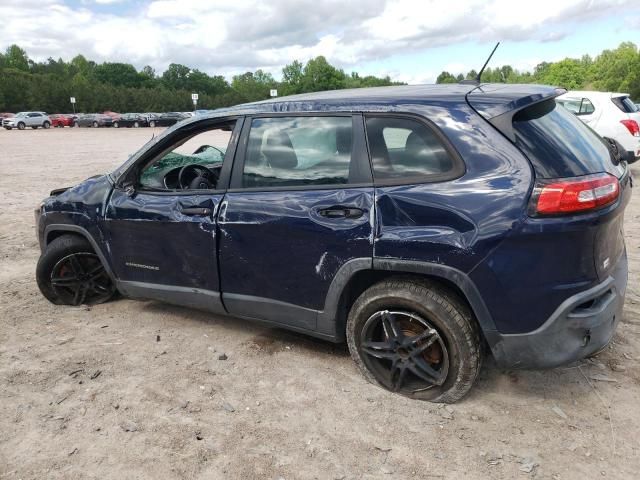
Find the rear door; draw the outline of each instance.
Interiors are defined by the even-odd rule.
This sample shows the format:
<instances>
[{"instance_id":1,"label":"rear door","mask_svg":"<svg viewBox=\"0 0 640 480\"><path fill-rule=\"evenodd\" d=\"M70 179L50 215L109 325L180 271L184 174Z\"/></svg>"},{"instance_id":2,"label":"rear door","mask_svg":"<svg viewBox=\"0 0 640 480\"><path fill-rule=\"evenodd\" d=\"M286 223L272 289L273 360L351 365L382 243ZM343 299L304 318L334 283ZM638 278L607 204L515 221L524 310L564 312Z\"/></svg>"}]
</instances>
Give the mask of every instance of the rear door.
<instances>
[{"instance_id":1,"label":"rear door","mask_svg":"<svg viewBox=\"0 0 640 480\"><path fill-rule=\"evenodd\" d=\"M267 320L303 329L330 333L331 326L316 325L317 314L323 310L329 286L339 270L354 260L372 262L373 189L370 168L365 147L362 116L348 114L257 116L246 120L229 190L222 207L218 222L220 233L219 259L224 303L230 314Z\"/></svg>"},{"instance_id":2,"label":"rear door","mask_svg":"<svg viewBox=\"0 0 640 480\"><path fill-rule=\"evenodd\" d=\"M40 126L42 122L42 116L38 113L32 112L34 113L29 113L27 119L27 126Z\"/></svg>"}]
</instances>

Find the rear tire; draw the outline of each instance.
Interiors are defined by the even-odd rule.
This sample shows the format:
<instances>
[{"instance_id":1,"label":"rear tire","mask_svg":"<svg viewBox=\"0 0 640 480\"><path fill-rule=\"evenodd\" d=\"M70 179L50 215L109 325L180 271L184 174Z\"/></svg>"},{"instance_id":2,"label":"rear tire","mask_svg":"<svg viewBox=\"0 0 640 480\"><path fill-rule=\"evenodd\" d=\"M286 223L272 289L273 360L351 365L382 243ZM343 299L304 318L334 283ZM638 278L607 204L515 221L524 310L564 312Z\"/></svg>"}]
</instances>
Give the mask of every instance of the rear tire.
<instances>
[{"instance_id":1,"label":"rear tire","mask_svg":"<svg viewBox=\"0 0 640 480\"><path fill-rule=\"evenodd\" d=\"M51 125L50 122L46 121L43 124L43 128L48 129L49 129Z\"/></svg>"},{"instance_id":2,"label":"rear tire","mask_svg":"<svg viewBox=\"0 0 640 480\"><path fill-rule=\"evenodd\" d=\"M139 122L135 121L133 126L135 127L133 128L139 128Z\"/></svg>"},{"instance_id":3,"label":"rear tire","mask_svg":"<svg viewBox=\"0 0 640 480\"><path fill-rule=\"evenodd\" d=\"M95 120L92 124L93 128L98 128L99 126L98 122L96 121Z\"/></svg>"},{"instance_id":4,"label":"rear tire","mask_svg":"<svg viewBox=\"0 0 640 480\"><path fill-rule=\"evenodd\" d=\"M476 380L482 364L482 345L478 325L470 309L455 293L440 285L431 282L400 278L382 281L366 290L354 303L348 316L346 333L349 350L353 359L367 379L373 383L411 398L435 402L454 403L466 395Z\"/></svg>"},{"instance_id":5,"label":"rear tire","mask_svg":"<svg viewBox=\"0 0 640 480\"><path fill-rule=\"evenodd\" d=\"M149 127L154 128L156 125L155 121L150 121L149 123Z\"/></svg>"},{"instance_id":6,"label":"rear tire","mask_svg":"<svg viewBox=\"0 0 640 480\"><path fill-rule=\"evenodd\" d=\"M119 123L117 122L113 122L112 126L114 127L112 128L119 128Z\"/></svg>"},{"instance_id":7,"label":"rear tire","mask_svg":"<svg viewBox=\"0 0 640 480\"><path fill-rule=\"evenodd\" d=\"M116 293L115 287L100 260L87 240L75 235L64 235L52 241L41 256L36 267L36 280L41 293L52 303L60 305L100 304L110 300Z\"/></svg>"}]
</instances>

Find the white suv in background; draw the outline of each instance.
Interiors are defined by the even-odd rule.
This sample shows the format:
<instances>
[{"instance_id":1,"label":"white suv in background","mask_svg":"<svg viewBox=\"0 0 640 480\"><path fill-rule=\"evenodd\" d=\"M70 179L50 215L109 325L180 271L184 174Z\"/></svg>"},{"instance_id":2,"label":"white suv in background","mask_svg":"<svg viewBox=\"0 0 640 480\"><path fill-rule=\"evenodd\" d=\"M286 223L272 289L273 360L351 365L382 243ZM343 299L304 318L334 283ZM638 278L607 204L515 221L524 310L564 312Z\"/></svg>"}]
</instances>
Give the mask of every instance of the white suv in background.
<instances>
[{"instance_id":1,"label":"white suv in background","mask_svg":"<svg viewBox=\"0 0 640 480\"><path fill-rule=\"evenodd\" d=\"M23 131L26 127L30 127L34 129L41 127L47 129L51 127L51 121L45 112L19 112L14 117L2 119L2 125L5 129L9 130L16 128Z\"/></svg>"},{"instance_id":2,"label":"white suv in background","mask_svg":"<svg viewBox=\"0 0 640 480\"><path fill-rule=\"evenodd\" d=\"M572 112L601 136L615 139L628 151L632 152L636 158L640 156L640 111L630 98L629 94L621 93L586 91L570 91L556 98L557 102Z\"/></svg>"}]
</instances>

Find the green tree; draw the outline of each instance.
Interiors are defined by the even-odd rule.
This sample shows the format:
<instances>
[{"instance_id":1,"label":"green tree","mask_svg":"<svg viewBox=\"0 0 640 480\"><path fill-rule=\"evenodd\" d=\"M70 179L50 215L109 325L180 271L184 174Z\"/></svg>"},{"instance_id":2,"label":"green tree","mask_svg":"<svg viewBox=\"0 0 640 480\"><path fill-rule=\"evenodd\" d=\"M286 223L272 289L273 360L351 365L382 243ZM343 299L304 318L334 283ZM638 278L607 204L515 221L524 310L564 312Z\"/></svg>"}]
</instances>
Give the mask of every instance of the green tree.
<instances>
[{"instance_id":1,"label":"green tree","mask_svg":"<svg viewBox=\"0 0 640 480\"><path fill-rule=\"evenodd\" d=\"M451 83L457 83L457 80L455 76L450 73L446 71L444 71L440 73L436 79L436 83L438 84Z\"/></svg>"},{"instance_id":2,"label":"green tree","mask_svg":"<svg viewBox=\"0 0 640 480\"><path fill-rule=\"evenodd\" d=\"M25 50L14 44L8 47L5 53L4 61L6 68L11 68L23 71L29 71L29 59L27 55Z\"/></svg>"},{"instance_id":3,"label":"green tree","mask_svg":"<svg viewBox=\"0 0 640 480\"><path fill-rule=\"evenodd\" d=\"M346 74L340 69L338 69L329 64L324 56L319 56L308 61L303 70L303 74L302 81L303 91L308 92L345 88Z\"/></svg>"},{"instance_id":4,"label":"green tree","mask_svg":"<svg viewBox=\"0 0 640 480\"><path fill-rule=\"evenodd\" d=\"M168 89L186 89L189 75L191 71L189 67L179 64L171 63L166 71L162 74L162 82Z\"/></svg>"},{"instance_id":5,"label":"green tree","mask_svg":"<svg viewBox=\"0 0 640 480\"><path fill-rule=\"evenodd\" d=\"M303 90L303 72L304 66L299 60L294 60L291 64L287 64L282 70L283 79L282 80L283 85L282 92L285 95L301 93Z\"/></svg>"},{"instance_id":6,"label":"green tree","mask_svg":"<svg viewBox=\"0 0 640 480\"><path fill-rule=\"evenodd\" d=\"M269 98L269 90L276 87L276 83L271 74L270 74L259 69L254 72L247 72L243 74L234 76L230 87L246 102L250 102Z\"/></svg>"}]
</instances>

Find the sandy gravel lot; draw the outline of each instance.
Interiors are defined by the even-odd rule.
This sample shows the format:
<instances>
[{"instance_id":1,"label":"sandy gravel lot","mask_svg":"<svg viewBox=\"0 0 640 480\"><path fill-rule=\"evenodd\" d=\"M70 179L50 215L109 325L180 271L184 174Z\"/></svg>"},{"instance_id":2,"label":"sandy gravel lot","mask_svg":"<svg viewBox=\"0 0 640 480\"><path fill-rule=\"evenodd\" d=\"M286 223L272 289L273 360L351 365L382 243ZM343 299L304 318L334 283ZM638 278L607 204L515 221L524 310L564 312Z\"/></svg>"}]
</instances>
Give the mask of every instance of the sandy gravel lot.
<instances>
[{"instance_id":1,"label":"sandy gravel lot","mask_svg":"<svg viewBox=\"0 0 640 480\"><path fill-rule=\"evenodd\" d=\"M631 479L640 477L640 220L640 197L635 194L625 219L631 273L625 315L612 345L596 359L545 372L501 371L488 359L473 392L461 403L448 407L408 400L365 383L343 347L250 323L152 302L121 300L94 307L69 308L50 305L38 292L33 275L39 253L33 223L33 209L52 188L69 185L117 166L149 138L151 129L53 129L32 131L0 131L0 479L122 479L221 478L239 479L482 478L591 479L598 478Z\"/></svg>"}]
</instances>

